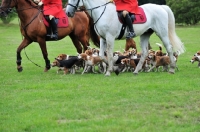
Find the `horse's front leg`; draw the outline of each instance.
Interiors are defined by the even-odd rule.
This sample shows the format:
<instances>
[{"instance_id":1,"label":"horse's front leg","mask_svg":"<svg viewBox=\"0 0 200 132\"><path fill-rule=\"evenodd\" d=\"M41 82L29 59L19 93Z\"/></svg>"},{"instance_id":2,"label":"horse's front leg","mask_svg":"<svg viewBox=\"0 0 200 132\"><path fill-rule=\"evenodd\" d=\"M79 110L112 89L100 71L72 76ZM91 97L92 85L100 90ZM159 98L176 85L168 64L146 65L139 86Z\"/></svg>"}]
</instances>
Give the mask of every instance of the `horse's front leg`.
<instances>
[{"instance_id":1,"label":"horse's front leg","mask_svg":"<svg viewBox=\"0 0 200 132\"><path fill-rule=\"evenodd\" d=\"M107 56L108 64L108 68L106 73L105 76L110 76L110 75L113 70L113 54L114 40L115 40L113 36L109 36L105 39L108 39L106 40L107 46L106 50L107 52Z\"/></svg>"},{"instance_id":2,"label":"horse's front leg","mask_svg":"<svg viewBox=\"0 0 200 132\"><path fill-rule=\"evenodd\" d=\"M27 39L25 37L19 46L18 45L17 52L17 58L16 62L17 64L17 68L18 72L22 72L23 68L21 65L22 58L21 55L21 50L28 46L31 42L32 43L33 42Z\"/></svg>"},{"instance_id":3,"label":"horse's front leg","mask_svg":"<svg viewBox=\"0 0 200 132\"><path fill-rule=\"evenodd\" d=\"M100 52L99 52L99 55L103 61L103 62L105 62L106 64L108 64L108 58L105 57L105 54L108 54L108 52L106 51L107 45L105 39L102 38L100 38ZM107 73L105 75L109 75L109 73L107 74ZM107 55L106 55L107 56Z\"/></svg>"},{"instance_id":4,"label":"horse's front leg","mask_svg":"<svg viewBox=\"0 0 200 132\"><path fill-rule=\"evenodd\" d=\"M76 49L79 54L83 52L82 49L82 47L77 37L72 33L69 35L73 43L76 48ZM86 47L87 49L87 46ZM85 50L85 49L84 48L84 50Z\"/></svg>"},{"instance_id":5,"label":"horse's front leg","mask_svg":"<svg viewBox=\"0 0 200 132\"><path fill-rule=\"evenodd\" d=\"M142 54L139 62L134 72L133 72L136 76L140 70L141 70L145 60L146 60L147 54L148 56L148 43L150 35L151 34L146 34L148 33L141 35L140 38L140 43L142 51Z\"/></svg>"},{"instance_id":6,"label":"horse's front leg","mask_svg":"<svg viewBox=\"0 0 200 132\"><path fill-rule=\"evenodd\" d=\"M48 54L46 46L46 41L42 39L43 40L38 41L40 47L43 55L43 57L45 61L46 66L45 67L44 72L47 72L51 67L50 60L48 58Z\"/></svg>"}]
</instances>

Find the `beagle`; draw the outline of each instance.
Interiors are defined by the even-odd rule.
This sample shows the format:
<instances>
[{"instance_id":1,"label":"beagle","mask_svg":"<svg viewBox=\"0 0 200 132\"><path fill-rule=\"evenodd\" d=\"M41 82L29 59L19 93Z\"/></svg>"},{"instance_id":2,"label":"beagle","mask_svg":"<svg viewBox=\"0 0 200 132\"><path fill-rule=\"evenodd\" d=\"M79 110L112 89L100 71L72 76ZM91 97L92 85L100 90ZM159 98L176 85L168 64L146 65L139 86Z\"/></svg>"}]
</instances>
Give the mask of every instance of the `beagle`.
<instances>
[{"instance_id":1,"label":"beagle","mask_svg":"<svg viewBox=\"0 0 200 132\"><path fill-rule=\"evenodd\" d=\"M100 56L89 56L89 55L85 53L80 53L82 54L78 54L78 58L81 59L83 59L85 63L84 69L82 73L83 75L86 71L88 66L92 66L92 70L95 74L96 73L95 70L94 66L100 64L102 64L104 70L103 71L104 74L106 71L106 66L104 62L103 61Z\"/></svg>"},{"instance_id":2,"label":"beagle","mask_svg":"<svg viewBox=\"0 0 200 132\"><path fill-rule=\"evenodd\" d=\"M64 70L64 74L67 74L69 70L70 70L73 75L75 72L75 67L74 67L77 61L78 62L79 61L78 57L72 57L67 60L60 60L56 58L55 57L55 61L52 63L52 67L55 67L56 66L60 68L58 69L57 74L60 70Z\"/></svg>"},{"instance_id":3,"label":"beagle","mask_svg":"<svg viewBox=\"0 0 200 132\"><path fill-rule=\"evenodd\" d=\"M162 70L165 71L165 70L168 71L168 65L170 64L170 60L169 56L157 56L153 53L151 53L148 55L148 59L150 60L150 64L153 66L147 71L149 72L155 68L156 68L156 71L158 71L158 67L161 66L163 66L164 69Z\"/></svg>"},{"instance_id":4,"label":"beagle","mask_svg":"<svg viewBox=\"0 0 200 132\"><path fill-rule=\"evenodd\" d=\"M198 62L198 66L200 69L200 56L195 56L189 61L193 64L196 60Z\"/></svg>"}]
</instances>

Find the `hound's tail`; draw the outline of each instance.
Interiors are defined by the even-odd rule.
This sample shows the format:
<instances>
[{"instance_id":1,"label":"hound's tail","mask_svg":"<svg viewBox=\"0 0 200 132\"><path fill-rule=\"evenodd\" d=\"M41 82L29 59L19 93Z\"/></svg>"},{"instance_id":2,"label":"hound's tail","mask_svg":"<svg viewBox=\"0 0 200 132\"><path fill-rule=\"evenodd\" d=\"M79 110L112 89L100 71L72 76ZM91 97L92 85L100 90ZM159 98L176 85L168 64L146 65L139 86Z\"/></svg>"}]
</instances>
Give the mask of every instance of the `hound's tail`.
<instances>
[{"instance_id":1,"label":"hound's tail","mask_svg":"<svg viewBox=\"0 0 200 132\"><path fill-rule=\"evenodd\" d=\"M175 51L178 51L180 54L185 52L185 48L183 44L183 41L182 43L179 37L178 37L175 31L175 20L174 15L172 11L168 6L164 5L162 5L163 9L164 9L166 10L168 14L168 19L169 17L168 22L169 38L171 43L173 47L174 52Z\"/></svg>"},{"instance_id":2,"label":"hound's tail","mask_svg":"<svg viewBox=\"0 0 200 132\"><path fill-rule=\"evenodd\" d=\"M160 50L161 52L162 50L162 44L158 43L155 44L158 45Z\"/></svg>"}]
</instances>

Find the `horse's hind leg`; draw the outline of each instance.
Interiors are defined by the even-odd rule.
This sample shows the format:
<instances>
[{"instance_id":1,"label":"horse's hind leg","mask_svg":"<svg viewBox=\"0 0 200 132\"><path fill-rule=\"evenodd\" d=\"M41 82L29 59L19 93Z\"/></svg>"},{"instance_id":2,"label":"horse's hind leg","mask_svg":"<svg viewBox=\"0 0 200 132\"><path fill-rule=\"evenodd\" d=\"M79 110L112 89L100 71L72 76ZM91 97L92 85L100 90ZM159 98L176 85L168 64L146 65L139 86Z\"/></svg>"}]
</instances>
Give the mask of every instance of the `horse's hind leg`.
<instances>
[{"instance_id":1,"label":"horse's hind leg","mask_svg":"<svg viewBox=\"0 0 200 132\"><path fill-rule=\"evenodd\" d=\"M133 73L136 75L137 75L140 70L141 70L145 60L146 60L146 58L148 54L148 43L150 36L152 33L152 32L147 33L149 32L145 33L144 34L140 36L140 43L142 51L141 57L139 62L136 68Z\"/></svg>"},{"instance_id":2,"label":"horse's hind leg","mask_svg":"<svg viewBox=\"0 0 200 132\"><path fill-rule=\"evenodd\" d=\"M46 72L51 68L50 61L48 58L48 54L46 46L46 41L42 38L43 39L38 39L38 43L41 49L43 56L43 57L45 61L46 66L45 67L44 72Z\"/></svg>"},{"instance_id":3,"label":"horse's hind leg","mask_svg":"<svg viewBox=\"0 0 200 132\"><path fill-rule=\"evenodd\" d=\"M164 37L160 37L165 47L170 59L170 66L169 73L170 73L174 74L175 72L176 64L174 59L172 45L170 43L168 36Z\"/></svg>"},{"instance_id":4,"label":"horse's hind leg","mask_svg":"<svg viewBox=\"0 0 200 132\"><path fill-rule=\"evenodd\" d=\"M21 54L21 50L28 46L31 42L32 43L33 42L29 40L28 41L25 37L19 46L18 45L17 52L17 58L16 62L17 64L17 68L18 72L22 72L23 68L21 65L21 61L22 59Z\"/></svg>"},{"instance_id":5,"label":"horse's hind leg","mask_svg":"<svg viewBox=\"0 0 200 132\"><path fill-rule=\"evenodd\" d=\"M82 47L78 39L74 34L71 34L69 35L78 53L82 53Z\"/></svg>"},{"instance_id":6,"label":"horse's hind leg","mask_svg":"<svg viewBox=\"0 0 200 132\"><path fill-rule=\"evenodd\" d=\"M88 48L89 45L90 47L89 40L87 37L82 37L78 40L81 42L83 48L83 52L85 52Z\"/></svg>"}]
</instances>

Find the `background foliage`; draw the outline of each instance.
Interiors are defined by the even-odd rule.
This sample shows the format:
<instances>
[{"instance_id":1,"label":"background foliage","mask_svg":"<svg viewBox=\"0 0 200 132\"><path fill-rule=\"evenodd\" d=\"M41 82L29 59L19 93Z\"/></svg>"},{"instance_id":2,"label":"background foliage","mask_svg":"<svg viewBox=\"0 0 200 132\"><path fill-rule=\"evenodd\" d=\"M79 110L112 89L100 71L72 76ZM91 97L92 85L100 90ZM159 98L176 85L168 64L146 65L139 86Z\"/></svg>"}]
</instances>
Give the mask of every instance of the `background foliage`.
<instances>
[{"instance_id":1,"label":"background foliage","mask_svg":"<svg viewBox=\"0 0 200 132\"><path fill-rule=\"evenodd\" d=\"M189 24L193 25L198 23L200 20L200 1L198 0L176 0L176 2L173 1L175 0L167 0L167 4L171 7L175 15L176 21L178 23L182 23Z\"/></svg>"},{"instance_id":2,"label":"background foliage","mask_svg":"<svg viewBox=\"0 0 200 132\"><path fill-rule=\"evenodd\" d=\"M140 5L148 3L153 3L157 4L164 5L166 4L166 0L138 0L139 5Z\"/></svg>"}]
</instances>

